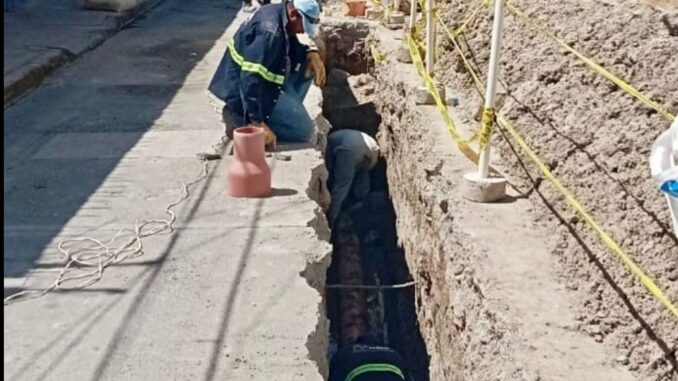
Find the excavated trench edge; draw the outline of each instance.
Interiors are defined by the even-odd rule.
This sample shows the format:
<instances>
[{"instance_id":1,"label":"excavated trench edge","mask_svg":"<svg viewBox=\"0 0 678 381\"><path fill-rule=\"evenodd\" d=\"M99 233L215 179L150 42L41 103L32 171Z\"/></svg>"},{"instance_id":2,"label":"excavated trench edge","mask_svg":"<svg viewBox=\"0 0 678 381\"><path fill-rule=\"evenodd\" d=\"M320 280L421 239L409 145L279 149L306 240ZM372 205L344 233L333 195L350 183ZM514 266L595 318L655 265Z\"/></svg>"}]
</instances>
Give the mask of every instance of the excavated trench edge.
<instances>
[{"instance_id":1,"label":"excavated trench edge","mask_svg":"<svg viewBox=\"0 0 678 381\"><path fill-rule=\"evenodd\" d=\"M371 173L373 188L364 205L379 204L377 221L382 225L377 229L366 229L364 224L354 232L360 241L359 254L363 266L368 266L362 284L380 284L403 283L412 280L405 254L399 243L396 228L396 214L388 193L387 164L382 157L379 164ZM368 332L401 353L409 370L417 381L429 380L429 357L419 326L415 301L415 292L413 288L404 289L366 292L365 296L370 323ZM334 275L336 269L329 265L329 260L336 261L336 252L330 251L332 258L325 253L320 256L321 260L307 261L307 266L302 275L323 297L318 310L318 322L315 332L309 335L307 342L309 358L317 363L320 374L327 378L329 358L333 351L330 343L339 341L336 333L341 312L331 306L338 303L339 290L325 290L325 286ZM371 30L355 22L339 22L328 26L334 30L339 30L343 41L330 48L326 60L329 68L343 68L352 75L368 72L369 67L368 55L363 53L364 61L358 62L354 59L356 46L367 47L366 41ZM329 193L326 186L328 174L324 164L314 167L306 194L320 205L316 210L316 216L309 224L323 241L330 242L330 233L324 213L329 204ZM328 109L314 118L319 131L316 149L324 154L327 137L330 127ZM377 246L372 246L370 253L366 247L365 237L382 233L384 235ZM378 120L373 118L367 122L370 135L374 135L379 127L380 119L377 114ZM335 105L335 96L323 92L323 105ZM347 119L359 120L366 108L356 109ZM359 207L356 215L360 217L375 211L369 207ZM371 266L366 265L373 256L385 261L385 266L376 265L373 258ZM326 45L332 45L331 35L327 30L324 35ZM380 270L382 276L390 279L380 279L377 274ZM385 272L377 267L386 268ZM354 222L362 218L353 218Z\"/></svg>"},{"instance_id":2,"label":"excavated trench edge","mask_svg":"<svg viewBox=\"0 0 678 381\"><path fill-rule=\"evenodd\" d=\"M397 212L397 230L416 281L417 316L430 356L430 373L432 379L452 380L523 379L541 379L540 373L547 369L538 358L529 355L534 347L526 344L519 327L520 315L509 316L505 300L495 298L504 294L495 292L496 279L486 270L489 262L486 251L468 231L459 210L459 195L448 192L459 188L450 176L441 176L442 159L430 157L428 148L435 146L437 135L425 129L411 127L428 121L427 117L412 107L410 84L398 78L402 73L392 65L381 65L375 76L378 111L384 119L380 126L379 142L384 156L389 160L387 179L392 188L389 193ZM394 41L385 36L385 43L377 45L384 51L394 51ZM616 367L613 362L603 362L601 369ZM559 327L569 333L574 325ZM451 171L459 169L449 165L444 170Z\"/></svg>"},{"instance_id":3,"label":"excavated trench edge","mask_svg":"<svg viewBox=\"0 0 678 381\"><path fill-rule=\"evenodd\" d=\"M311 169L311 174L306 191L307 196L318 205L314 210L314 217L306 225L314 230L319 241L325 244L325 248L317 253L309 253L305 268L300 272L300 276L304 278L310 287L318 292L319 300L316 313L318 317L315 329L307 337L306 346L308 353L308 358L316 364L319 373L324 379L328 379L329 369L328 360L326 355L328 346L329 334L329 320L325 317L326 303L325 296L326 272L331 262L330 232L324 211L329 205L329 193L326 187L327 172L323 159L320 163ZM329 129L329 124L322 114L321 110L322 102L322 96L318 104L314 105L311 113L317 132L317 139L315 143L315 148L322 156L326 143L326 136Z\"/></svg>"}]
</instances>

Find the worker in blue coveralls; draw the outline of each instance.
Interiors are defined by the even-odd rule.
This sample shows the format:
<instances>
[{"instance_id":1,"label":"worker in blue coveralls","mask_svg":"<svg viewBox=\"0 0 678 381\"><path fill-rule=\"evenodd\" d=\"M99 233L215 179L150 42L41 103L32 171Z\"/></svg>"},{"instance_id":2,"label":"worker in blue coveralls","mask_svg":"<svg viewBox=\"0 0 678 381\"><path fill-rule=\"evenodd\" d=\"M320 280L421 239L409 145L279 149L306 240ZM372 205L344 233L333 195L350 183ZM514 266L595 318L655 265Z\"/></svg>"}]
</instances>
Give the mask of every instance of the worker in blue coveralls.
<instances>
[{"instance_id":1,"label":"worker in blue coveralls","mask_svg":"<svg viewBox=\"0 0 678 381\"><path fill-rule=\"evenodd\" d=\"M355 203L363 200L370 191L370 170L374 168L379 158L380 152L376 141L370 136L360 131L351 129L343 129L329 133L325 155L326 164L329 174L328 185L331 196L331 200L327 216L330 227L334 228L342 211L346 209Z\"/></svg>"},{"instance_id":2,"label":"worker in blue coveralls","mask_svg":"<svg viewBox=\"0 0 678 381\"><path fill-rule=\"evenodd\" d=\"M317 0L294 0L276 4L264 5L253 14L250 20L241 26L230 43L209 86L209 91L226 103L222 115L226 128L226 135L231 138L234 129L250 125L264 127L266 145L274 148L278 139L288 142L307 142L314 133L314 125L303 103L315 73L315 81L318 86L324 85L325 79L324 64L317 49L300 43L296 35L304 33L312 39L316 37L320 20L320 8Z\"/></svg>"}]
</instances>

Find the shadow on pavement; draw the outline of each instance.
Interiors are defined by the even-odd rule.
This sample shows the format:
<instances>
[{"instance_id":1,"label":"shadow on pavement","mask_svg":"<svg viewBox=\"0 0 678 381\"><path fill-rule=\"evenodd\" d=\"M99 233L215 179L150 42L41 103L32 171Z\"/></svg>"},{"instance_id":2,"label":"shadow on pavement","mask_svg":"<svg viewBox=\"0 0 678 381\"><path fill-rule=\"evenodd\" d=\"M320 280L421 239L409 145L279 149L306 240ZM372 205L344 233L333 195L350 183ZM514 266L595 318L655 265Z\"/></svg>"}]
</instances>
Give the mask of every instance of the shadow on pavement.
<instances>
[{"instance_id":1,"label":"shadow on pavement","mask_svg":"<svg viewBox=\"0 0 678 381\"><path fill-rule=\"evenodd\" d=\"M93 208L83 209L84 205L96 191L101 198L116 198L125 187L124 179L107 178L126 154L153 125L185 83L186 77L214 45L234 19L239 1L201 0L189 2L168 0L147 16L137 21L98 48L46 81L44 85L4 113L4 155L4 278L20 278L37 266L37 260L63 228L77 214L97 218L108 210ZM105 179L108 186L104 193L100 188ZM94 143L96 135L105 142ZM106 150L98 155L101 146Z\"/></svg>"}]
</instances>

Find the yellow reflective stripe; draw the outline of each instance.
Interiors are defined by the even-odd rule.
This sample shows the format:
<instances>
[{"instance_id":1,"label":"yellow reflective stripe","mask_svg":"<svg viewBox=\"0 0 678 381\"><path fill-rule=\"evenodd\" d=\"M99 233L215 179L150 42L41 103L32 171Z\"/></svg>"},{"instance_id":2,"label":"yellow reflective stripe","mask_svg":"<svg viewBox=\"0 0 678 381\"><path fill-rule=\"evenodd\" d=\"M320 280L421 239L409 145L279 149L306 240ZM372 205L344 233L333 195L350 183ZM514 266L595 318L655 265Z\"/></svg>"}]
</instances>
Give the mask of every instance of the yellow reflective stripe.
<instances>
[{"instance_id":1,"label":"yellow reflective stripe","mask_svg":"<svg viewBox=\"0 0 678 381\"><path fill-rule=\"evenodd\" d=\"M276 74L270 71L265 67L263 65L245 60L237 51L233 41L231 41L228 46L228 50L232 58L241 68L241 70L258 74L264 79L268 81L279 85L283 85L284 81L284 76L282 75Z\"/></svg>"},{"instance_id":2,"label":"yellow reflective stripe","mask_svg":"<svg viewBox=\"0 0 678 381\"><path fill-rule=\"evenodd\" d=\"M397 367L393 365L389 364L378 364L368 364L360 366L354 369L349 373L345 379L345 381L352 381L359 376L365 373L372 372L388 372L393 373L397 375L404 380L405 378L403 372Z\"/></svg>"}]
</instances>

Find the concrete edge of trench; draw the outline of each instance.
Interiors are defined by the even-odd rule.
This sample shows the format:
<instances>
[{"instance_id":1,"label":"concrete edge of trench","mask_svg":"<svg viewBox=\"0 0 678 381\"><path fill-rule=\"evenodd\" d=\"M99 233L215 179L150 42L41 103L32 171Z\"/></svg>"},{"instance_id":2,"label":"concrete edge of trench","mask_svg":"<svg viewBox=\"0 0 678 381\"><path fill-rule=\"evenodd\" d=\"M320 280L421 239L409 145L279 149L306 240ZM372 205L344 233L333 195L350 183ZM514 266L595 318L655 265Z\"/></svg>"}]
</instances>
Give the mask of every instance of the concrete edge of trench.
<instances>
[{"instance_id":1,"label":"concrete edge of trench","mask_svg":"<svg viewBox=\"0 0 678 381\"><path fill-rule=\"evenodd\" d=\"M262 345L270 353L275 354L275 358L252 357L252 352L239 354L257 371L249 375L253 381L270 376L270 369L276 369L278 379L285 380L297 377L306 380L326 380L329 375L329 362L327 356L329 344L329 320L326 315L325 297L326 275L332 259L332 247L330 241L330 231L325 214L330 200L330 195L326 185L328 174L323 157L330 125L322 113L323 93L317 86L313 85L305 99L304 104L315 126L316 133L308 144L279 144L278 149L283 152L289 150L294 171L277 169L271 166L273 173L272 188L287 184L295 184L294 191L298 191L300 197L292 204L274 197L267 206L260 228L265 230L270 222L263 221L279 212L281 206L289 208L300 207L298 212L285 212L287 228L285 234L290 235L297 231L296 241L284 241L278 236L268 237L269 244L277 244L288 257L284 265L275 268L274 282L286 281L293 278L301 277L301 287L295 282L293 286L287 285L287 292L296 292L291 299L286 299L287 305L277 311L275 326L268 329L290 329L279 334L285 338L282 342L266 339L265 343L248 343L253 348ZM260 282L253 286L265 290L265 282ZM285 322L294 322L294 327L286 326ZM237 335L238 329L232 329L230 334ZM256 267L252 259L248 266ZM223 165L228 165L229 155Z\"/></svg>"},{"instance_id":2,"label":"concrete edge of trench","mask_svg":"<svg viewBox=\"0 0 678 381\"><path fill-rule=\"evenodd\" d=\"M133 8L117 13L116 18L116 22L113 28L107 30L80 52L74 52L64 49L53 49L48 53L41 56L39 60L23 67L15 72L11 73L5 78L4 93L4 109L11 106L28 94L34 89L41 85L43 81L58 69L74 61L85 54L95 49L118 32L137 19L145 14L165 0L140 0Z\"/></svg>"},{"instance_id":3,"label":"concrete edge of trench","mask_svg":"<svg viewBox=\"0 0 678 381\"><path fill-rule=\"evenodd\" d=\"M304 102L316 128L316 135L313 140L314 148L319 153L319 159L312 163L310 168L310 175L306 195L318 205L314 209L314 214L307 225L315 231L318 242L317 246L318 252L307 254L306 267L299 273L305 279L310 287L317 291L320 297L316 312L317 318L315 329L308 334L306 344L308 352L308 358L316 364L321 379L327 379L329 372L329 365L327 354L329 343L329 320L326 316L325 299L325 288L327 271L331 264L332 252L332 247L330 243L330 229L324 213L329 206L330 196L327 186L328 172L325 165L324 156L327 139L331 126L323 114L322 107L324 101L322 91L313 84Z\"/></svg>"}]
</instances>

